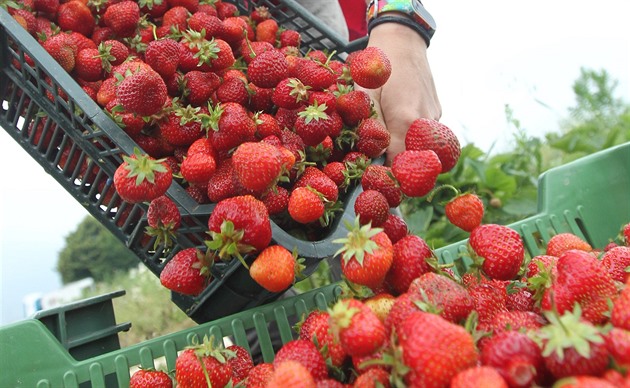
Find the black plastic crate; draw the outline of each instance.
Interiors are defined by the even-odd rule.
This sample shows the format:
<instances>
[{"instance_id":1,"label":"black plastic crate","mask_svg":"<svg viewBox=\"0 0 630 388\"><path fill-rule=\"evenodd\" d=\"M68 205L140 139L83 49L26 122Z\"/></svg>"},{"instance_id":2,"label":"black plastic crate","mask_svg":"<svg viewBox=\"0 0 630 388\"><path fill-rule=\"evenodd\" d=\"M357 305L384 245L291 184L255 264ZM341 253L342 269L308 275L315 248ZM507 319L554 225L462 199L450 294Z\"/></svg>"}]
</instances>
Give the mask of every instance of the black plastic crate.
<instances>
[{"instance_id":1,"label":"black plastic crate","mask_svg":"<svg viewBox=\"0 0 630 388\"><path fill-rule=\"evenodd\" d=\"M191 247L203 247L203 242L207 237L207 222L215 204L199 204L175 181L166 193L178 206L182 215L182 223L172 249L166 254L153 248L156 241L145 234L147 204L129 204L120 199L113 185L113 176L124 155L132 154L137 144L99 107L38 43L4 9L0 9L0 125L71 195L86 208L88 212L129 248L148 269L158 277L166 263L178 251ZM247 270L235 260L214 267L213 281L201 295L193 297L172 293L172 301L197 323L205 322L265 303L277 298L278 294L265 291L251 279ZM303 50L314 49L335 50L340 53L360 48L365 42L345 43L331 30L293 0L280 1L234 1L242 12L248 12L258 5L266 5L280 24L297 29L303 36ZM291 250L296 248L300 256L306 258L305 275L311 275L320 261L333 255L336 249L330 241L347 233L341 218L353 219L352 205L359 189L355 188L345 200L346 212L331 225L329 234L317 242L296 239L272 221L273 241Z\"/></svg>"}]
</instances>

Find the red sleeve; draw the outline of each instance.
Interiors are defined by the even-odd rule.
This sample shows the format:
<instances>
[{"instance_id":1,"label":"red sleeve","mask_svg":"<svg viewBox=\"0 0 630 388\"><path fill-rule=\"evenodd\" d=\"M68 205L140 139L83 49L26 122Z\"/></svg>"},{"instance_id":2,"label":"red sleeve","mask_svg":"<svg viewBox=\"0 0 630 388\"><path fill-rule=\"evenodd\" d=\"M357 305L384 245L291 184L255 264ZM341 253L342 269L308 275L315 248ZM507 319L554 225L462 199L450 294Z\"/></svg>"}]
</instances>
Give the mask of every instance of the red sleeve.
<instances>
[{"instance_id":1,"label":"red sleeve","mask_svg":"<svg viewBox=\"0 0 630 388\"><path fill-rule=\"evenodd\" d=\"M366 14L367 6L365 0L338 0L347 23L349 32L349 37L350 41L360 38L367 35L367 27Z\"/></svg>"}]
</instances>

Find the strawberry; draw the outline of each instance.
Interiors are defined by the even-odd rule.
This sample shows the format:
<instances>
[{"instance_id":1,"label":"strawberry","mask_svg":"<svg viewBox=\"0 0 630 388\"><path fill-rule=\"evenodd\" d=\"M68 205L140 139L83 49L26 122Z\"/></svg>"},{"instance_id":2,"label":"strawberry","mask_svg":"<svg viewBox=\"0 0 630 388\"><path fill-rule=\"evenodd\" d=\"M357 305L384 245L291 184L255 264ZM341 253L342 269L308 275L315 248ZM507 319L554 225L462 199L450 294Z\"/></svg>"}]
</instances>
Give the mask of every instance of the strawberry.
<instances>
[{"instance_id":1,"label":"strawberry","mask_svg":"<svg viewBox=\"0 0 630 388\"><path fill-rule=\"evenodd\" d=\"M474 229L470 236L469 243L471 248L477 257L475 260L481 261L481 268L486 275L493 279L504 280L511 280L516 276L524 259L524 247L523 242L519 234L512 229L506 226L494 224L484 224Z\"/></svg>"},{"instance_id":2,"label":"strawberry","mask_svg":"<svg viewBox=\"0 0 630 388\"><path fill-rule=\"evenodd\" d=\"M62 33L49 37L43 44L44 49L52 56L54 60L58 62L64 70L69 73L74 69L76 62L75 58L77 54L77 47L69 38L68 34Z\"/></svg>"},{"instance_id":3,"label":"strawberry","mask_svg":"<svg viewBox=\"0 0 630 388\"><path fill-rule=\"evenodd\" d=\"M380 387L387 388L391 387L390 380L390 373L384 369L376 368L371 368L366 371L359 374L353 384L353 388L373 388Z\"/></svg>"},{"instance_id":4,"label":"strawberry","mask_svg":"<svg viewBox=\"0 0 630 388\"><path fill-rule=\"evenodd\" d=\"M255 34L255 40L261 42L267 42L275 46L278 32L279 28L277 21L268 17L267 19L261 21L256 25Z\"/></svg>"},{"instance_id":5,"label":"strawberry","mask_svg":"<svg viewBox=\"0 0 630 388\"><path fill-rule=\"evenodd\" d=\"M229 17L223 20L223 28L222 33L220 37L227 42L234 48L239 47L241 41L244 40L245 36L248 32L249 26L243 18L234 16L235 17Z\"/></svg>"},{"instance_id":6,"label":"strawberry","mask_svg":"<svg viewBox=\"0 0 630 388\"><path fill-rule=\"evenodd\" d=\"M393 208L398 207L402 201L403 194L397 183L393 178L390 167L374 164L370 164L365 169L361 177L361 184L364 190L376 190L384 194L388 201L389 207Z\"/></svg>"},{"instance_id":7,"label":"strawberry","mask_svg":"<svg viewBox=\"0 0 630 388\"><path fill-rule=\"evenodd\" d=\"M578 236L572 233L568 232L566 233L562 233L552 236L547 243L546 254L552 256L560 257L563 253L569 250L574 249L580 250L586 252L592 251L592 247L588 243Z\"/></svg>"},{"instance_id":8,"label":"strawberry","mask_svg":"<svg viewBox=\"0 0 630 388\"><path fill-rule=\"evenodd\" d=\"M208 248L216 251L220 259L227 260L236 257L248 268L243 259L241 254L255 251L260 252L270 244L272 235L271 226L267 209L261 201L250 195L241 195L224 199L216 205L209 219L208 223L211 240L206 242Z\"/></svg>"},{"instance_id":9,"label":"strawberry","mask_svg":"<svg viewBox=\"0 0 630 388\"><path fill-rule=\"evenodd\" d=\"M267 208L270 216L278 215L287 211L288 211L288 205L290 196L289 191L285 188L280 186L276 186L275 190L269 190L261 199Z\"/></svg>"},{"instance_id":10,"label":"strawberry","mask_svg":"<svg viewBox=\"0 0 630 388\"><path fill-rule=\"evenodd\" d=\"M235 172L238 179L244 187L255 192L264 192L276 185L283 171L281 160L281 154L277 147L263 142L246 142L239 145L234 152L232 158Z\"/></svg>"},{"instance_id":11,"label":"strawberry","mask_svg":"<svg viewBox=\"0 0 630 388\"><path fill-rule=\"evenodd\" d=\"M176 204L168 197L163 195L151 201L147 211L147 222L146 233L151 236L156 236L155 246L164 243L165 248L171 247L172 241L181 224L181 214Z\"/></svg>"},{"instance_id":12,"label":"strawberry","mask_svg":"<svg viewBox=\"0 0 630 388\"><path fill-rule=\"evenodd\" d=\"M335 253L340 256L342 273L351 282L374 289L380 286L383 282L393 262L393 247L387 235L378 228L373 228L368 224L361 227L358 216L353 225L346 225L349 231L347 237L339 239L333 240L333 243L342 244L342 247Z\"/></svg>"},{"instance_id":13,"label":"strawberry","mask_svg":"<svg viewBox=\"0 0 630 388\"><path fill-rule=\"evenodd\" d=\"M299 266L295 256L287 249L279 245L270 245L259 253L249 269L250 276L262 287L271 292L280 292L286 290L292 285L299 270Z\"/></svg>"},{"instance_id":14,"label":"strawberry","mask_svg":"<svg viewBox=\"0 0 630 388\"><path fill-rule=\"evenodd\" d=\"M337 161L333 161L328 163L322 168L322 172L323 172L340 188L344 188L348 186L349 182L349 178L347 174L347 169L345 164L341 162Z\"/></svg>"},{"instance_id":15,"label":"strawberry","mask_svg":"<svg viewBox=\"0 0 630 388\"><path fill-rule=\"evenodd\" d=\"M108 6L103 16L103 20L104 24L112 29L116 36L121 37L129 37L133 35L137 28L140 21L140 9L137 2L130 0L124 0L122 1Z\"/></svg>"},{"instance_id":16,"label":"strawberry","mask_svg":"<svg viewBox=\"0 0 630 388\"><path fill-rule=\"evenodd\" d=\"M248 65L247 72L249 78L252 83L259 87L266 88L274 88L279 82L288 77L288 63L283 54L276 50L269 50L256 55Z\"/></svg>"},{"instance_id":17,"label":"strawberry","mask_svg":"<svg viewBox=\"0 0 630 388\"><path fill-rule=\"evenodd\" d=\"M316 167L312 166L308 166L295 182L294 184L294 188L303 187L310 187L323 195L325 200L331 202L337 202L339 195L339 190L334 181L327 176L323 171Z\"/></svg>"},{"instance_id":18,"label":"strawberry","mask_svg":"<svg viewBox=\"0 0 630 388\"><path fill-rule=\"evenodd\" d=\"M232 371L231 366L227 363L227 359L234 357L234 353L225 349L221 348L214 343L214 336L208 340L204 340L203 344L187 348L182 352L178 356L175 363L175 376L178 386L183 387L204 387L208 386L217 387L223 387L228 384L232 375Z\"/></svg>"},{"instance_id":19,"label":"strawberry","mask_svg":"<svg viewBox=\"0 0 630 388\"><path fill-rule=\"evenodd\" d=\"M313 189L306 187L297 187L291 191L288 204L288 212L292 219L301 224L308 224L316 221L324 216L325 208L321 195Z\"/></svg>"},{"instance_id":20,"label":"strawberry","mask_svg":"<svg viewBox=\"0 0 630 388\"><path fill-rule=\"evenodd\" d=\"M448 277L431 272L426 272L411 281L407 292L411 299L422 311L435 313L447 320L454 323L461 323L467 318L473 309L474 305L474 301L472 297L464 287Z\"/></svg>"},{"instance_id":21,"label":"strawberry","mask_svg":"<svg viewBox=\"0 0 630 388\"><path fill-rule=\"evenodd\" d=\"M448 386L451 379L461 371L476 365L479 357L473 338L463 327L452 323L437 315L419 311L410 314L401 324L398 331L398 340L402 350L402 360L409 370L404 376L405 383L409 386L436 387Z\"/></svg>"},{"instance_id":22,"label":"strawberry","mask_svg":"<svg viewBox=\"0 0 630 388\"><path fill-rule=\"evenodd\" d=\"M58 10L60 4L59 0L34 0L33 5L34 9L32 10L45 14L56 14Z\"/></svg>"},{"instance_id":23,"label":"strawberry","mask_svg":"<svg viewBox=\"0 0 630 388\"><path fill-rule=\"evenodd\" d=\"M592 376L587 376L581 375L579 376L573 376L560 379L554 384L554 387L559 388L608 388L623 387L627 386L627 382L626 385L621 385L623 381L616 385L603 378L596 377Z\"/></svg>"},{"instance_id":24,"label":"strawberry","mask_svg":"<svg viewBox=\"0 0 630 388\"><path fill-rule=\"evenodd\" d=\"M630 278L630 273L626 270L630 265L630 247L622 246L617 246L604 253L601 258L601 262L608 271L613 279L613 280L624 283Z\"/></svg>"},{"instance_id":25,"label":"strawberry","mask_svg":"<svg viewBox=\"0 0 630 388\"><path fill-rule=\"evenodd\" d=\"M335 106L337 111L340 115L345 125L352 127L357 126L361 121L370 117L372 113L372 101L369 95L364 90L352 90L342 89L337 98Z\"/></svg>"},{"instance_id":26,"label":"strawberry","mask_svg":"<svg viewBox=\"0 0 630 388\"><path fill-rule=\"evenodd\" d=\"M280 33L278 38L280 47L294 47L299 48L301 44L302 40L302 36L298 31L291 29L283 29Z\"/></svg>"},{"instance_id":27,"label":"strawberry","mask_svg":"<svg viewBox=\"0 0 630 388\"><path fill-rule=\"evenodd\" d=\"M613 306L611 314L611 322L613 326L630 331L630 288L628 285L630 282L627 281L624 289L620 293L617 299L613 302Z\"/></svg>"},{"instance_id":28,"label":"strawberry","mask_svg":"<svg viewBox=\"0 0 630 388\"><path fill-rule=\"evenodd\" d=\"M366 155L371 158L377 157L383 153L390 143L390 134L386 127L377 119L367 118L361 121L356 131L358 139L356 142L356 150Z\"/></svg>"},{"instance_id":29,"label":"strawberry","mask_svg":"<svg viewBox=\"0 0 630 388\"><path fill-rule=\"evenodd\" d=\"M225 103L216 105L211 113L211 117L218 117L217 123L212 123L211 126L213 131L212 136L212 144L217 151L226 151L236 147L244 142L255 140L256 125L254 121L243 106L235 103Z\"/></svg>"},{"instance_id":30,"label":"strawberry","mask_svg":"<svg viewBox=\"0 0 630 388\"><path fill-rule=\"evenodd\" d=\"M252 41L248 39L243 39L240 46L240 50L242 57L246 64L248 64L257 56L262 53L266 51L272 51L276 48L271 44L267 42Z\"/></svg>"},{"instance_id":31,"label":"strawberry","mask_svg":"<svg viewBox=\"0 0 630 388\"><path fill-rule=\"evenodd\" d=\"M250 93L250 99L248 107L251 111L258 112L272 113L275 107L274 107L272 99L274 88L262 88L250 82L248 85L248 89Z\"/></svg>"},{"instance_id":32,"label":"strawberry","mask_svg":"<svg viewBox=\"0 0 630 388\"><path fill-rule=\"evenodd\" d=\"M330 323L330 315L328 311L314 310L308 314L306 318L301 325L299 331L299 338L312 341L323 355L326 360L335 367L341 367L347 359L348 355L339 342L334 336L331 330Z\"/></svg>"},{"instance_id":33,"label":"strawberry","mask_svg":"<svg viewBox=\"0 0 630 388\"><path fill-rule=\"evenodd\" d=\"M246 82L239 78L227 78L216 88L216 100L220 103L234 102L244 106L248 105L249 99L249 93Z\"/></svg>"},{"instance_id":34,"label":"strawberry","mask_svg":"<svg viewBox=\"0 0 630 388\"><path fill-rule=\"evenodd\" d=\"M508 388L508 385L506 381L496 369L488 366L475 366L461 371L455 375L451 381L450 386L452 388L475 388L483 386L485 387Z\"/></svg>"},{"instance_id":35,"label":"strawberry","mask_svg":"<svg viewBox=\"0 0 630 388\"><path fill-rule=\"evenodd\" d=\"M436 153L430 150L414 151L416 150L405 150L395 156L392 162L391 170L393 175L399 184L401 189L404 194L410 197L421 197L427 195L434 187L438 176L442 170L441 163Z\"/></svg>"},{"instance_id":36,"label":"strawberry","mask_svg":"<svg viewBox=\"0 0 630 388\"><path fill-rule=\"evenodd\" d=\"M241 187L235 174L231 158L220 163L208 183L207 191L207 195L210 201L217 203L224 199L238 195L238 189Z\"/></svg>"},{"instance_id":37,"label":"strawberry","mask_svg":"<svg viewBox=\"0 0 630 388\"><path fill-rule=\"evenodd\" d=\"M550 323L537 331L537 336L542 342L544 363L555 379L576 375L599 375L605 371L608 365L609 353L598 328L589 322L581 318L581 307L577 303L573 311L567 310L560 316L554 313L546 313L545 316Z\"/></svg>"},{"instance_id":38,"label":"strawberry","mask_svg":"<svg viewBox=\"0 0 630 388\"><path fill-rule=\"evenodd\" d=\"M514 387L523 388L532 386L534 384L545 385L548 379L548 372L544 364L541 349L535 341L520 331L513 330L496 334L486 339L481 352L480 360L482 365L489 366L495 368L508 383L510 387Z\"/></svg>"},{"instance_id":39,"label":"strawberry","mask_svg":"<svg viewBox=\"0 0 630 388\"><path fill-rule=\"evenodd\" d=\"M433 253L426 243L421 237L414 235L406 235L393 244L393 258L392 265L386 277L386 281L389 288L396 294L406 293L413 280L430 270L427 260L433 257Z\"/></svg>"},{"instance_id":40,"label":"strawberry","mask_svg":"<svg viewBox=\"0 0 630 388\"><path fill-rule=\"evenodd\" d=\"M630 223L626 223L622 228L620 233L622 242L623 243L627 246L630 246Z\"/></svg>"},{"instance_id":41,"label":"strawberry","mask_svg":"<svg viewBox=\"0 0 630 388\"><path fill-rule=\"evenodd\" d=\"M252 21L258 24L259 23L270 18L272 16L267 6L256 6L251 12L249 16Z\"/></svg>"},{"instance_id":42,"label":"strawberry","mask_svg":"<svg viewBox=\"0 0 630 388\"><path fill-rule=\"evenodd\" d=\"M98 49L91 49L89 48L79 51L75 59L74 75L80 79L87 81L97 81L103 79L104 73L102 60Z\"/></svg>"},{"instance_id":43,"label":"strawberry","mask_svg":"<svg viewBox=\"0 0 630 388\"><path fill-rule=\"evenodd\" d=\"M179 31L185 31L187 27L187 20L190 15L189 11L183 6L170 6L170 8L163 14L162 19L162 27L169 29L175 28Z\"/></svg>"},{"instance_id":44,"label":"strawberry","mask_svg":"<svg viewBox=\"0 0 630 388\"><path fill-rule=\"evenodd\" d=\"M491 328L497 314L507 311L507 289L501 282L494 280L489 281L485 280L477 284L468 287L468 291L473 300L474 308L478 315L479 328L483 330Z\"/></svg>"},{"instance_id":45,"label":"strawberry","mask_svg":"<svg viewBox=\"0 0 630 388\"><path fill-rule=\"evenodd\" d=\"M188 248L178 252L171 260L166 263L160 275L160 281L162 285L170 290L181 294L195 296L200 294L207 286L211 278L210 274L211 256L203 253L196 248Z\"/></svg>"},{"instance_id":46,"label":"strawberry","mask_svg":"<svg viewBox=\"0 0 630 388\"><path fill-rule=\"evenodd\" d=\"M314 380L318 381L327 377L328 373L324 358L315 345L311 340L299 339L295 339L284 344L278 351L275 356L273 363L276 370L286 361L296 361L306 368L312 376Z\"/></svg>"},{"instance_id":47,"label":"strawberry","mask_svg":"<svg viewBox=\"0 0 630 388\"><path fill-rule=\"evenodd\" d=\"M237 345L231 345L226 348L229 351L234 353L234 357L227 358L227 364L231 367L232 373L232 383L235 385L246 379L252 368L254 368L254 363L252 358L248 351L244 347Z\"/></svg>"},{"instance_id":48,"label":"strawberry","mask_svg":"<svg viewBox=\"0 0 630 388\"><path fill-rule=\"evenodd\" d=\"M302 107L308 99L308 89L311 89L305 86L298 78L289 77L280 81L275 87L272 99L273 103L279 107L287 109L296 109Z\"/></svg>"},{"instance_id":49,"label":"strawberry","mask_svg":"<svg viewBox=\"0 0 630 388\"><path fill-rule=\"evenodd\" d=\"M493 333L496 334L510 330L520 331L521 329L526 330L533 330L542 327L546 322L544 318L537 313L530 311L503 311L496 314L493 319L491 324L493 328Z\"/></svg>"},{"instance_id":50,"label":"strawberry","mask_svg":"<svg viewBox=\"0 0 630 388\"><path fill-rule=\"evenodd\" d=\"M275 136L280 138L282 131L278 122L274 116L268 113L262 113L256 114L255 118L256 126L256 134L258 138L265 138L269 136Z\"/></svg>"},{"instance_id":51,"label":"strawberry","mask_svg":"<svg viewBox=\"0 0 630 388\"><path fill-rule=\"evenodd\" d=\"M159 125L161 134L168 143L173 146L189 146L203 136L202 119L204 112L202 109L189 105L184 107L177 105L173 105L168 114L165 120L161 121Z\"/></svg>"},{"instance_id":52,"label":"strawberry","mask_svg":"<svg viewBox=\"0 0 630 388\"><path fill-rule=\"evenodd\" d=\"M300 362L291 360L286 360L277 364L274 360L274 370L264 386L267 388L279 388L294 387L315 388L316 384L315 380L308 368L303 365Z\"/></svg>"},{"instance_id":53,"label":"strawberry","mask_svg":"<svg viewBox=\"0 0 630 388\"><path fill-rule=\"evenodd\" d=\"M297 65L296 71L298 77L303 84L310 87L313 90L324 90L331 86L335 81L336 76L328 66L318 61L306 58L302 58Z\"/></svg>"},{"instance_id":54,"label":"strawberry","mask_svg":"<svg viewBox=\"0 0 630 388\"><path fill-rule=\"evenodd\" d=\"M130 378L129 383L129 388L173 388L173 382L170 376L165 372L153 369L139 369L134 372Z\"/></svg>"},{"instance_id":55,"label":"strawberry","mask_svg":"<svg viewBox=\"0 0 630 388\"><path fill-rule=\"evenodd\" d=\"M184 179L191 184L198 184L200 185L207 184L216 169L216 163L214 158L211 154L203 153L195 153L185 158L181 165L181 174Z\"/></svg>"},{"instance_id":56,"label":"strawberry","mask_svg":"<svg viewBox=\"0 0 630 388\"><path fill-rule=\"evenodd\" d=\"M401 217L397 215L390 213L386 221L382 226L383 230L388 236L392 242L394 244L404 237L409 234L409 232L406 221Z\"/></svg>"},{"instance_id":57,"label":"strawberry","mask_svg":"<svg viewBox=\"0 0 630 388\"><path fill-rule=\"evenodd\" d=\"M57 12L57 24L62 31L73 31L89 37L93 31L96 23L91 11L87 5L81 1L77 0L72 0L59 5Z\"/></svg>"},{"instance_id":58,"label":"strawberry","mask_svg":"<svg viewBox=\"0 0 630 388\"><path fill-rule=\"evenodd\" d=\"M250 369L246 379L244 382L246 387L251 388L261 388L266 386L274 371L274 367L272 363L264 363L264 362L255 365L252 369Z\"/></svg>"},{"instance_id":59,"label":"strawberry","mask_svg":"<svg viewBox=\"0 0 630 388\"><path fill-rule=\"evenodd\" d=\"M604 335L605 344L610 354L616 365L623 369L627 370L630 366L630 331L619 328L613 327L609 332Z\"/></svg>"},{"instance_id":60,"label":"strawberry","mask_svg":"<svg viewBox=\"0 0 630 388\"><path fill-rule=\"evenodd\" d=\"M551 271L551 275L554 279L557 275L557 271L556 266L558 257L554 256L544 255L537 255L532 258L527 265L527 269L526 276L529 279L533 278L541 272L541 270L546 270Z\"/></svg>"},{"instance_id":61,"label":"strawberry","mask_svg":"<svg viewBox=\"0 0 630 388\"><path fill-rule=\"evenodd\" d=\"M387 219L389 212L389 206L386 197L378 191L374 190L367 190L360 192L355 201L354 206L355 214L359 216L360 225L364 225L369 223L374 227L380 227Z\"/></svg>"},{"instance_id":62,"label":"strawberry","mask_svg":"<svg viewBox=\"0 0 630 388\"><path fill-rule=\"evenodd\" d=\"M111 67L120 65L128 58L129 54L129 48L123 43L117 40L109 39L102 42L98 45L98 49L102 59L103 63L103 68L107 73L111 72Z\"/></svg>"},{"instance_id":63,"label":"strawberry","mask_svg":"<svg viewBox=\"0 0 630 388\"><path fill-rule=\"evenodd\" d=\"M392 69L391 64L386 54L380 48L371 46L357 52L349 63L349 67L352 78L356 84L367 89L377 89L384 85L390 77Z\"/></svg>"},{"instance_id":64,"label":"strawberry","mask_svg":"<svg viewBox=\"0 0 630 388\"><path fill-rule=\"evenodd\" d=\"M163 195L169 187L172 181L172 174L170 168L165 164L163 160L156 160L145 154L141 154L137 148L132 156L123 156L123 161L116 170L114 176L114 184L119 196L125 201L131 203L136 203L150 201Z\"/></svg>"},{"instance_id":65,"label":"strawberry","mask_svg":"<svg viewBox=\"0 0 630 388\"><path fill-rule=\"evenodd\" d=\"M356 299L342 299L334 304L328 311L330 318L330 326L333 333L347 354L354 357L361 357L370 355L380 349L385 343L387 339L385 326L372 310L362 302Z\"/></svg>"},{"instance_id":66,"label":"strawberry","mask_svg":"<svg viewBox=\"0 0 630 388\"><path fill-rule=\"evenodd\" d=\"M204 12L197 11L192 14L187 20L188 24L188 28L194 31L198 32L205 31L205 37L209 40L214 37L218 37L222 36L224 28L223 23L218 17L209 14Z\"/></svg>"},{"instance_id":67,"label":"strawberry","mask_svg":"<svg viewBox=\"0 0 630 388\"><path fill-rule=\"evenodd\" d=\"M146 70L140 70L132 74L127 76L121 81L116 90L116 96L123 107L128 111L143 116L149 116L158 113L167 101L167 90L166 85L158 73L152 70L144 69Z\"/></svg>"},{"instance_id":68,"label":"strawberry","mask_svg":"<svg viewBox=\"0 0 630 388\"><path fill-rule=\"evenodd\" d=\"M541 306L544 311L550 311L554 310L561 314L572 311L576 303L580 304L583 312L583 319L596 324L606 322L609 309L608 302L616 298L617 294L614 282L607 270L596 257L583 251L575 250L569 250L560 256L556 265L558 274L550 288L546 289L544 293Z\"/></svg>"},{"instance_id":69,"label":"strawberry","mask_svg":"<svg viewBox=\"0 0 630 388\"><path fill-rule=\"evenodd\" d=\"M295 124L295 133L297 133L307 146L316 146L324 140L329 134L333 125L333 120L329 114L325 113L326 105L319 105L317 103L300 108Z\"/></svg>"},{"instance_id":70,"label":"strawberry","mask_svg":"<svg viewBox=\"0 0 630 388\"><path fill-rule=\"evenodd\" d=\"M183 78L184 86L184 95L189 104L196 106L202 106L206 105L213 94L220 86L222 83L218 75L212 72L204 72L195 70L191 70L185 74Z\"/></svg>"},{"instance_id":71,"label":"strawberry","mask_svg":"<svg viewBox=\"0 0 630 388\"><path fill-rule=\"evenodd\" d=\"M484 212L484 206L482 201L476 194L470 193L465 193L463 194L459 194L448 202L445 206L445 213L448 220L454 225L467 232L471 232L482 223Z\"/></svg>"},{"instance_id":72,"label":"strawberry","mask_svg":"<svg viewBox=\"0 0 630 388\"><path fill-rule=\"evenodd\" d=\"M461 154L461 149L460 144L456 136L450 128L436 120L424 118L414 120L408 129L405 138L405 146L407 150L433 150L438 156L442 165L442 173L450 171L457 163Z\"/></svg>"}]
</instances>

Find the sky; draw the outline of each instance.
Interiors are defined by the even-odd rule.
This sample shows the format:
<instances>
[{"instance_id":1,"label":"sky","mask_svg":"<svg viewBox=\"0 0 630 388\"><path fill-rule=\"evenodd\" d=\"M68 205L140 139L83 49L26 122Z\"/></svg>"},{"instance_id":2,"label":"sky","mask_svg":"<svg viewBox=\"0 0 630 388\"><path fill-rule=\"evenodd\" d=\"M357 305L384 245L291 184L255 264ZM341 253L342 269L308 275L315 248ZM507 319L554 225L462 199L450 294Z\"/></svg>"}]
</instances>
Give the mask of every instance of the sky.
<instances>
[{"instance_id":1,"label":"sky","mask_svg":"<svg viewBox=\"0 0 630 388\"><path fill-rule=\"evenodd\" d=\"M607 71L618 84L616 96L630 102L630 25L627 21L630 3L622 0L601 0L595 3L582 0L532 0L525 2L497 0L425 0L424 4L437 21L437 31L432 41L428 55L443 111L441 121L455 132L462 144L474 143L485 151L509 147L515 129L506 123L505 104L509 105L525 131L534 137L558 130L560 121L575 102L572 87L582 68ZM4 131L0 131L2 182L0 186L0 304L0 324L6 324L23 318L22 299L26 294L52 292L61 285L55 266L58 254L65 244L65 239L89 213L50 176Z\"/></svg>"}]
</instances>

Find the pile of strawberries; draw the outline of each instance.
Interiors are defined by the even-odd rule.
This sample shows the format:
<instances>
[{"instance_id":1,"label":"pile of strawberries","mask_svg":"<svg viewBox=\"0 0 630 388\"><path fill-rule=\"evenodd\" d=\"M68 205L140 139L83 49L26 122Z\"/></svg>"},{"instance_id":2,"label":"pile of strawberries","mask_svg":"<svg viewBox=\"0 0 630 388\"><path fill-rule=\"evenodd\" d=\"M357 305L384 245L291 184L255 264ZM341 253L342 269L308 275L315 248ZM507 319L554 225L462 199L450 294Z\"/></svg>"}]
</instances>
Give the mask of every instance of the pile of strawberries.
<instances>
[{"instance_id":1,"label":"pile of strawberries","mask_svg":"<svg viewBox=\"0 0 630 388\"><path fill-rule=\"evenodd\" d=\"M392 245L380 246L371 253L365 252L364 263L376 256L391 255L394 266L404 267L408 275L398 271L401 283L392 283L390 277L359 292L359 285L352 282L342 297L327 309L310 311L296 326L297 337L278 348L273 362L256 362L244 348L234 345L224 348L210 338L179 353L172 378L182 387L228 386L259 387L527 387L630 387L630 226L628 222L618 240L596 250L574 233L560 233L549 239L544 253L530 258L525 256L522 239L510 228L492 224L481 224L473 229L469 243L470 252L474 265L459 277L450 268L437 264L429 249L419 237L408 235ZM152 387L171 387L172 381L165 372L145 370L132 376L132 387L142 387L145 376L162 376L165 384L152 383ZM370 239L379 242L378 233Z\"/></svg>"}]
</instances>

